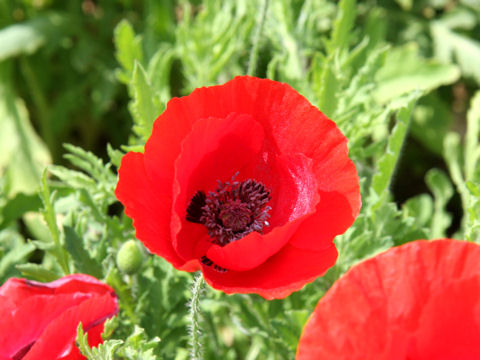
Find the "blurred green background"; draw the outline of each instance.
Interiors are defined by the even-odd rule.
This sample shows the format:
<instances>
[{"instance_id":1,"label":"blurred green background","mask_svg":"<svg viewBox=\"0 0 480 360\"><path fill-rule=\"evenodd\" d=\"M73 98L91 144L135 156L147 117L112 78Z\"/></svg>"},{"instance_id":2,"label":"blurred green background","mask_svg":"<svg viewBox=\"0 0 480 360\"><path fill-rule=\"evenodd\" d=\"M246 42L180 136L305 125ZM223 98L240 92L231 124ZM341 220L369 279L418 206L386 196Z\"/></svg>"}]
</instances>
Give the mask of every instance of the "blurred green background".
<instances>
[{"instance_id":1,"label":"blurred green background","mask_svg":"<svg viewBox=\"0 0 480 360\"><path fill-rule=\"evenodd\" d=\"M229 297L211 290L204 303L205 358L252 359L267 348L271 359L292 358L303 323L319 298L344 271L358 261L386 248L419 238L452 237L480 241L480 0L370 0L364 1L300 0L117 0L0 0L0 280L21 275L46 282L73 271L90 273L114 286L121 300L121 311L114 336L128 339L124 354L145 344L145 354L156 346L155 336L163 337L154 354L169 358L186 359L188 352L185 310L190 276L174 271L158 257L148 257L142 269L132 277L123 276L116 266L114 257L123 242L134 237L133 228L113 194L120 157L127 150L141 151L154 121L171 97L186 95L197 87L223 83L235 76L246 74L254 46L258 46L255 75L289 83L339 125L349 139L350 157L355 161L361 180L363 209L352 229L335 240L340 253L337 265L324 277L282 301L265 302L253 296ZM267 9L258 42L256 36L266 3ZM41 178L47 165L51 164L48 178Z\"/></svg>"}]
</instances>

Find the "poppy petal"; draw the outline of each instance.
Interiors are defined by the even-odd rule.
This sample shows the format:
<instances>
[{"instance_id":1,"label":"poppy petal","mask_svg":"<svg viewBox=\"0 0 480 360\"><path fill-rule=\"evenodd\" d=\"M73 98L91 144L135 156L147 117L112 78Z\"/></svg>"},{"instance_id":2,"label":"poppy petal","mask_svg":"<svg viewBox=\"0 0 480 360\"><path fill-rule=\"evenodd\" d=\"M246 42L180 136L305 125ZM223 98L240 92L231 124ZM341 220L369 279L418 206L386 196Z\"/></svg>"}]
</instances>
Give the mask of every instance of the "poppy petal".
<instances>
[{"instance_id":1,"label":"poppy petal","mask_svg":"<svg viewBox=\"0 0 480 360\"><path fill-rule=\"evenodd\" d=\"M474 243L445 239L432 241L415 241L387 251L355 266L339 279L320 301L304 329L297 352L297 360L316 359L416 359L480 359L478 343L480 336L480 306L477 299L480 295L480 246Z\"/></svg>"},{"instance_id":2,"label":"poppy petal","mask_svg":"<svg viewBox=\"0 0 480 360\"><path fill-rule=\"evenodd\" d=\"M278 299L286 297L294 291L301 289L304 285L312 281L317 277L323 275L335 262L338 254L335 247L332 242L330 247L326 248L322 251L317 251L305 250L294 247L289 244L285 245L280 251L258 267L249 271L228 271L224 273L218 272L211 268L203 266L203 270L206 281L213 287L229 294L234 293L247 293L254 292L267 299Z\"/></svg>"},{"instance_id":3,"label":"poppy petal","mask_svg":"<svg viewBox=\"0 0 480 360\"><path fill-rule=\"evenodd\" d=\"M9 278L0 288L0 295L7 297L11 301L18 305L30 297L38 295L48 295L76 293L94 293L103 294L109 292L113 294L113 289L90 275L82 274L71 274L56 280L49 283L45 283L19 278Z\"/></svg>"},{"instance_id":4,"label":"poppy petal","mask_svg":"<svg viewBox=\"0 0 480 360\"><path fill-rule=\"evenodd\" d=\"M350 204L347 199L343 194L336 192L321 192L320 196L320 200L316 208L315 214L309 217L306 221L302 223L298 230L290 241L290 245L304 249L309 249L318 251L330 247L335 236L343 233L352 224L355 219ZM318 231L319 227L323 231Z\"/></svg>"},{"instance_id":5,"label":"poppy petal","mask_svg":"<svg viewBox=\"0 0 480 360\"><path fill-rule=\"evenodd\" d=\"M84 301L80 304L67 310L49 324L45 330L22 360L34 360L42 358L47 359L55 359L60 356L64 356L64 354L72 351L72 345L74 342L78 325L81 321L84 329L88 329L103 322L117 312L117 305L115 299L108 294L100 296L96 296Z\"/></svg>"},{"instance_id":6,"label":"poppy petal","mask_svg":"<svg viewBox=\"0 0 480 360\"><path fill-rule=\"evenodd\" d=\"M82 274L72 274L47 284L29 280L12 278L0 287L0 310L1 314L0 321L0 358L13 359L28 359L39 341L46 336L46 332L53 324L60 322L59 327L66 328L79 324L62 323L64 314L68 312L75 312L84 304L101 297L106 297L114 305L111 311L103 315L108 317L113 316L118 310L116 303L116 295L111 287L88 275ZM65 349L74 349L73 340L68 343L59 344L58 342L63 340L62 336L54 336L49 338L49 346L61 346ZM70 351L65 350L60 357L52 357L46 356L47 353L40 352L31 359L43 358L56 359L73 359L77 357L62 357ZM98 317L96 323L92 323L90 327L93 328L103 324L105 317ZM93 332L92 340L98 340L98 336ZM77 351L78 359L85 358Z\"/></svg>"},{"instance_id":7,"label":"poppy petal","mask_svg":"<svg viewBox=\"0 0 480 360\"><path fill-rule=\"evenodd\" d=\"M88 294L63 294L55 296L43 295L34 296L27 299L17 308L12 316L0 319L0 329L9 329L8 332L0 336L0 351L12 356L32 342L32 339L37 339L47 326L66 310L76 306L91 297Z\"/></svg>"},{"instance_id":8,"label":"poppy petal","mask_svg":"<svg viewBox=\"0 0 480 360\"><path fill-rule=\"evenodd\" d=\"M170 226L170 218L171 210L169 206L171 199L161 197L156 190L158 186L152 183L145 170L143 154L131 152L127 154L123 157L119 171L119 181L115 193L118 199L122 202L125 207L125 213L133 219L136 235L151 252L162 256L176 267L179 268L185 264L184 260L178 256L171 243Z\"/></svg>"}]
</instances>

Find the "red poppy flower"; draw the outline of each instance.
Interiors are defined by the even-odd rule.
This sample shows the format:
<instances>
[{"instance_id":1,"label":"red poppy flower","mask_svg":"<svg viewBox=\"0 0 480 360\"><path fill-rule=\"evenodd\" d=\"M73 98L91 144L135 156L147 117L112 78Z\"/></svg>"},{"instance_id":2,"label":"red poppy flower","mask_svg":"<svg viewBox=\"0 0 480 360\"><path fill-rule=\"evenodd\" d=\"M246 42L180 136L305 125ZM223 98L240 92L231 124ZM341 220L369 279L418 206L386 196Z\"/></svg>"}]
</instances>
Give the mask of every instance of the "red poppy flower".
<instances>
[{"instance_id":1,"label":"red poppy flower","mask_svg":"<svg viewBox=\"0 0 480 360\"><path fill-rule=\"evenodd\" d=\"M336 262L337 252L332 239L342 233L352 224L360 209L359 180L354 164L348 157L347 141L335 124L287 84L243 75L223 85L197 89L186 97L172 99L154 124L153 132L146 144L144 154L131 152L122 159L115 196L125 205L127 215L133 219L136 235L152 252L163 257L179 269L191 271L201 267L206 280L210 285L227 293L257 293L268 299L284 297L326 272Z\"/></svg>"},{"instance_id":2,"label":"red poppy flower","mask_svg":"<svg viewBox=\"0 0 480 360\"><path fill-rule=\"evenodd\" d=\"M41 283L23 279L11 278L0 287L0 360L21 360L55 359L70 360L85 359L74 344L78 325L81 321L84 330L88 333L88 341L91 346L95 346L102 342L101 336L104 321L118 312L116 296L112 288L90 276L82 274L68 275L50 283Z\"/></svg>"},{"instance_id":3,"label":"red poppy flower","mask_svg":"<svg viewBox=\"0 0 480 360\"><path fill-rule=\"evenodd\" d=\"M354 267L338 280L320 301L304 329L297 351L297 360L319 359L378 360L450 360L454 359L471 360L480 360L480 245L461 241L444 239L433 241L416 241L387 251Z\"/></svg>"}]
</instances>

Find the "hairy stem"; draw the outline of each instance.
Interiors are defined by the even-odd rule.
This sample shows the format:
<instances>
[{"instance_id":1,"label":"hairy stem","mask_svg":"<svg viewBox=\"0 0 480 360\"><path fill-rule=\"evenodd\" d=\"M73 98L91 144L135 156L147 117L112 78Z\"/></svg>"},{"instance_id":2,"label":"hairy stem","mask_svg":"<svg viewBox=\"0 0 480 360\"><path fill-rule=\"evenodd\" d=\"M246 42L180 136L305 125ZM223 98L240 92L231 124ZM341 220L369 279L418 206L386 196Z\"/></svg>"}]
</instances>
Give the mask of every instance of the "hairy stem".
<instances>
[{"instance_id":1,"label":"hairy stem","mask_svg":"<svg viewBox=\"0 0 480 360\"><path fill-rule=\"evenodd\" d=\"M190 358L193 360L201 360L202 356L201 331L200 324L199 320L201 316L199 306L199 302L204 283L204 280L201 272L198 272L193 282L192 289L192 297L189 303L190 312L189 310L190 350Z\"/></svg>"},{"instance_id":2,"label":"hairy stem","mask_svg":"<svg viewBox=\"0 0 480 360\"><path fill-rule=\"evenodd\" d=\"M249 59L247 74L251 76L255 74L257 62L259 46L260 39L265 21L268 5L269 0L264 0L263 5L257 24L253 40L253 44L252 48L250 52Z\"/></svg>"}]
</instances>

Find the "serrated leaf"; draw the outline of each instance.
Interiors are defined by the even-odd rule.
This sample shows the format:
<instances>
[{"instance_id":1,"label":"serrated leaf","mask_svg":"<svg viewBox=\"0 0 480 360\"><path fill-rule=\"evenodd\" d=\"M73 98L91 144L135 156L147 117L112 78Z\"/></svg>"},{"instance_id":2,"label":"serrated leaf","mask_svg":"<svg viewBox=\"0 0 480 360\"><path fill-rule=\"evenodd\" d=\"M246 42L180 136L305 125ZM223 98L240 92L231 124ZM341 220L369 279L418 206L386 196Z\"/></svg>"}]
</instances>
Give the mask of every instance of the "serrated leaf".
<instances>
[{"instance_id":1,"label":"serrated leaf","mask_svg":"<svg viewBox=\"0 0 480 360\"><path fill-rule=\"evenodd\" d=\"M418 45L415 43L410 43L403 46L392 49L387 54L383 67L377 72L376 79L377 83L374 95L375 99L382 104L403 94L416 90L422 90L429 91L443 85L451 84L459 79L460 75L460 71L456 65L446 64L442 64L435 61L421 58L418 54Z\"/></svg>"},{"instance_id":2,"label":"serrated leaf","mask_svg":"<svg viewBox=\"0 0 480 360\"><path fill-rule=\"evenodd\" d=\"M431 196L427 194L422 194L417 196L410 198L403 204L402 208L404 216L413 218L417 227L422 228L427 226L429 227L432 219L433 211L433 201Z\"/></svg>"},{"instance_id":3,"label":"serrated leaf","mask_svg":"<svg viewBox=\"0 0 480 360\"><path fill-rule=\"evenodd\" d=\"M166 103L171 99L170 86L170 77L172 64L175 58L175 49L168 45L160 47L149 62L146 70L148 79L151 79L151 86L159 95L160 100L162 103Z\"/></svg>"},{"instance_id":4,"label":"serrated leaf","mask_svg":"<svg viewBox=\"0 0 480 360\"><path fill-rule=\"evenodd\" d=\"M147 78L146 72L140 64L136 61L134 68L130 86L133 90L134 100L129 106L135 122L134 129L135 132L146 141L151 134L154 120L159 116L162 110L156 95Z\"/></svg>"},{"instance_id":5,"label":"serrated leaf","mask_svg":"<svg viewBox=\"0 0 480 360\"><path fill-rule=\"evenodd\" d=\"M480 85L480 66L478 66L478 59L480 59L480 42L474 40L451 30L440 21L434 21L430 27L434 42L435 57L441 61L446 63L455 62L460 66L462 73L466 76L473 77Z\"/></svg>"},{"instance_id":6,"label":"serrated leaf","mask_svg":"<svg viewBox=\"0 0 480 360\"><path fill-rule=\"evenodd\" d=\"M110 160L110 161L115 167L119 168L120 166L121 160L125 153L117 149L113 149L113 147L109 144L107 144L107 152L109 156Z\"/></svg>"},{"instance_id":7,"label":"serrated leaf","mask_svg":"<svg viewBox=\"0 0 480 360\"><path fill-rule=\"evenodd\" d=\"M66 149L70 152L63 156L71 162L71 163L87 173L97 180L111 180L113 173L106 167L101 159L91 152L78 147L71 144L64 144L65 149Z\"/></svg>"},{"instance_id":8,"label":"serrated leaf","mask_svg":"<svg viewBox=\"0 0 480 360\"><path fill-rule=\"evenodd\" d=\"M50 189L47 182L47 171L45 170L42 177L42 186L41 190L40 195L44 208L42 212L44 217L45 222L46 222L49 229L52 237L55 244L60 244L60 235L56 221L56 216L55 211L53 206L53 202L54 194L50 194Z\"/></svg>"},{"instance_id":9,"label":"serrated leaf","mask_svg":"<svg viewBox=\"0 0 480 360\"><path fill-rule=\"evenodd\" d=\"M351 36L351 31L353 27L356 15L356 0L341 0L338 5L338 12L337 17L335 21L332 33L331 39L328 44L331 53L335 49L340 48L340 49L348 47L348 43Z\"/></svg>"},{"instance_id":10,"label":"serrated leaf","mask_svg":"<svg viewBox=\"0 0 480 360\"><path fill-rule=\"evenodd\" d=\"M126 20L121 20L114 30L114 42L116 50L115 56L125 71L120 72L119 77L121 81L128 84L130 80L134 67L135 61L142 63L143 61L143 53L141 41L141 37L136 36L132 25Z\"/></svg>"},{"instance_id":11,"label":"serrated leaf","mask_svg":"<svg viewBox=\"0 0 480 360\"><path fill-rule=\"evenodd\" d=\"M378 162L378 169L372 180L372 190L379 199L384 199L387 195L388 191L387 191L393 175L408 129L410 119L413 108L419 94L413 94L408 100L404 107L403 107L397 112L395 125L389 137L387 148L385 153Z\"/></svg>"},{"instance_id":12,"label":"serrated leaf","mask_svg":"<svg viewBox=\"0 0 480 360\"><path fill-rule=\"evenodd\" d=\"M322 110L328 117L331 117L336 109L338 98L338 89L340 86L336 65L333 54L327 57L319 54L315 58L313 68L313 75L314 87L318 108Z\"/></svg>"},{"instance_id":13,"label":"serrated leaf","mask_svg":"<svg viewBox=\"0 0 480 360\"><path fill-rule=\"evenodd\" d=\"M24 242L20 235L8 230L3 230L0 234L0 284L7 279L5 278L16 275L15 266L18 263L23 261L35 250L35 246L33 244Z\"/></svg>"},{"instance_id":14,"label":"serrated leaf","mask_svg":"<svg viewBox=\"0 0 480 360\"><path fill-rule=\"evenodd\" d=\"M480 146L479 142L480 130L480 91L477 91L471 101L470 109L467 114L467 130L465 138L465 177L466 181L473 180L477 171L480 174L480 169L476 169L480 166Z\"/></svg>"},{"instance_id":15,"label":"serrated leaf","mask_svg":"<svg viewBox=\"0 0 480 360\"><path fill-rule=\"evenodd\" d=\"M453 187L448 178L441 170L433 169L428 171L426 175L425 180L430 190L434 195L434 211L431 226L431 239L446 237L446 229L451 225L451 215L447 212L445 208L448 202L453 195L454 192Z\"/></svg>"},{"instance_id":16,"label":"serrated leaf","mask_svg":"<svg viewBox=\"0 0 480 360\"><path fill-rule=\"evenodd\" d=\"M103 271L102 266L93 259L85 248L85 245L82 239L78 235L73 228L64 225L65 245L67 250L70 254L76 268L79 272L89 274L97 278L103 278Z\"/></svg>"},{"instance_id":17,"label":"serrated leaf","mask_svg":"<svg viewBox=\"0 0 480 360\"><path fill-rule=\"evenodd\" d=\"M154 339L149 339L143 328L138 327L140 326L135 326L134 331L125 341L125 346L121 349L120 353L124 354L129 359L156 360L157 358L153 352L156 347L161 340L157 337L152 338Z\"/></svg>"},{"instance_id":18,"label":"serrated leaf","mask_svg":"<svg viewBox=\"0 0 480 360\"><path fill-rule=\"evenodd\" d=\"M88 342L88 336L83 330L81 322L77 329L76 344L82 354L87 357L88 360L115 360L115 355L116 349L123 344L123 340L108 340L103 343L98 345L97 347L91 348Z\"/></svg>"},{"instance_id":19,"label":"serrated leaf","mask_svg":"<svg viewBox=\"0 0 480 360\"><path fill-rule=\"evenodd\" d=\"M51 194L47 181L47 170L45 170L42 177L42 186L40 194L44 207L42 213L45 221L50 231L50 232L54 246L52 252L65 274L70 273L67 259L67 255L62 247L60 239L60 233L57 225L56 218L56 214L53 205L54 194L55 193Z\"/></svg>"},{"instance_id":20,"label":"serrated leaf","mask_svg":"<svg viewBox=\"0 0 480 360\"><path fill-rule=\"evenodd\" d=\"M77 171L71 170L61 166L53 165L49 167L49 171L54 175L59 178L62 182L73 188L82 188L91 189L96 187L96 183L89 177L82 173Z\"/></svg>"},{"instance_id":21,"label":"serrated leaf","mask_svg":"<svg viewBox=\"0 0 480 360\"><path fill-rule=\"evenodd\" d=\"M24 277L42 282L50 282L56 280L63 275L55 272L44 267L44 266L32 263L27 263L25 264L20 264L15 267L21 272Z\"/></svg>"}]
</instances>

